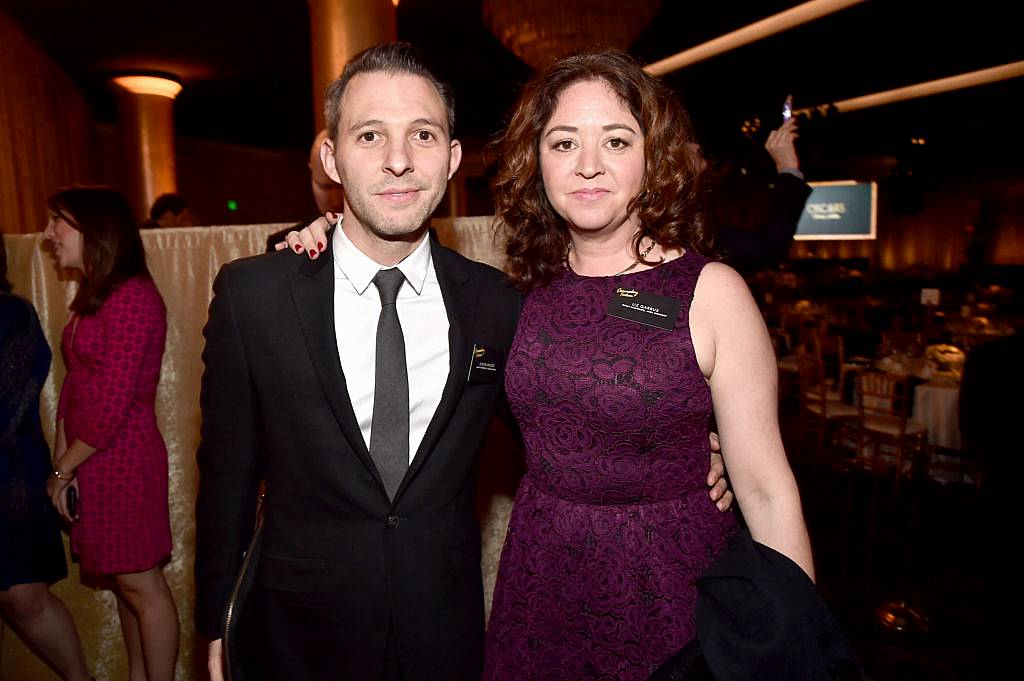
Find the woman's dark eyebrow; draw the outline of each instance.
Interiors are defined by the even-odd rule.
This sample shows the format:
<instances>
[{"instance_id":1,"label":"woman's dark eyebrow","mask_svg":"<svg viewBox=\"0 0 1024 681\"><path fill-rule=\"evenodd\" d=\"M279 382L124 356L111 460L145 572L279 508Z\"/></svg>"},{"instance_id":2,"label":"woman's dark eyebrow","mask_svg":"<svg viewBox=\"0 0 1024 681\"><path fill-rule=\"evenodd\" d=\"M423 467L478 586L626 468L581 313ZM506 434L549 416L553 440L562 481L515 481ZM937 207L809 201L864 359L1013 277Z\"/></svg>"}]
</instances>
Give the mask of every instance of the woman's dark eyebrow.
<instances>
[{"instance_id":1,"label":"woman's dark eyebrow","mask_svg":"<svg viewBox=\"0 0 1024 681\"><path fill-rule=\"evenodd\" d=\"M555 132L561 132L576 133L579 131L578 127L565 125L561 125L553 127L546 132L544 136L546 137ZM632 133L636 134L636 131L629 125L622 123L614 123L602 126L602 131L609 131L621 129L627 130Z\"/></svg>"}]
</instances>

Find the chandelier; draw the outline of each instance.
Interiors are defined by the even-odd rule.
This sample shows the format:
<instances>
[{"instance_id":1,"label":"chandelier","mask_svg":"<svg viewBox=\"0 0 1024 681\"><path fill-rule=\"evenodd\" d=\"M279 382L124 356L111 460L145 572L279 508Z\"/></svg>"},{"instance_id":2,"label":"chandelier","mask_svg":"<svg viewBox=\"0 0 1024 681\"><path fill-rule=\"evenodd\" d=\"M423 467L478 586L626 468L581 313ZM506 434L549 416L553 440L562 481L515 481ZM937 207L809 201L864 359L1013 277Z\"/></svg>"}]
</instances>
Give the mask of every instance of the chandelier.
<instances>
[{"instance_id":1,"label":"chandelier","mask_svg":"<svg viewBox=\"0 0 1024 681\"><path fill-rule=\"evenodd\" d=\"M579 50L602 48L627 49L651 23L660 8L661 0L483 0L483 20L490 30L507 48L534 69L541 69L557 58Z\"/></svg>"}]
</instances>

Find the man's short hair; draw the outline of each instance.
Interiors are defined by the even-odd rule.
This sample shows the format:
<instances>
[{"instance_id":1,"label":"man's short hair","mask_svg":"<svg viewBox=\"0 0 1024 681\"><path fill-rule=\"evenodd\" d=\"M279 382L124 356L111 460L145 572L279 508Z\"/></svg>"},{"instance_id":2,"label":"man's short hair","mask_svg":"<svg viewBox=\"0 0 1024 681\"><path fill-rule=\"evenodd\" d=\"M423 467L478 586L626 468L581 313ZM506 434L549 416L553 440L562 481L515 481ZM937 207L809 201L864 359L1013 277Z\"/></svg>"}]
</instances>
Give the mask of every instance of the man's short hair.
<instances>
[{"instance_id":1,"label":"man's short hair","mask_svg":"<svg viewBox=\"0 0 1024 681\"><path fill-rule=\"evenodd\" d=\"M447 116L447 132L450 138L454 136L455 110L454 94L450 85L441 79L423 52L418 47L406 42L393 42L375 45L359 53L348 62L339 78L332 82L325 91L324 112L329 139L336 142L341 111L341 101L347 87L352 78L363 73L382 72L388 74L406 74L425 78L434 86L446 108Z\"/></svg>"},{"instance_id":2,"label":"man's short hair","mask_svg":"<svg viewBox=\"0 0 1024 681\"><path fill-rule=\"evenodd\" d=\"M156 198L150 210L150 217L154 222L169 211L176 216L181 214L187 206L187 201L184 196L174 193L165 193Z\"/></svg>"}]
</instances>

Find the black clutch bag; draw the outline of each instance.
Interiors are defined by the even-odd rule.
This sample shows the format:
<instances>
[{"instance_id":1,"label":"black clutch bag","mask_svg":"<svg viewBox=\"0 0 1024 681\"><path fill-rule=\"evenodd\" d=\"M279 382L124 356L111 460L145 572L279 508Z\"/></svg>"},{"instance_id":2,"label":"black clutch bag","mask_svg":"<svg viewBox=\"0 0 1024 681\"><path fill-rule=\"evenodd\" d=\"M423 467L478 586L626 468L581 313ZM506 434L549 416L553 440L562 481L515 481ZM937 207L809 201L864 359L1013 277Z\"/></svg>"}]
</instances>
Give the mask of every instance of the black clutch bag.
<instances>
[{"instance_id":1,"label":"black clutch bag","mask_svg":"<svg viewBox=\"0 0 1024 681\"><path fill-rule=\"evenodd\" d=\"M222 649L225 677L226 681L248 681L258 677L253 668L252 651L257 650L256 643L250 640L252 636L250 620L250 614L261 546L263 524L262 503L259 503L256 515L257 519L252 539L244 554L241 566L225 609L224 616Z\"/></svg>"}]
</instances>

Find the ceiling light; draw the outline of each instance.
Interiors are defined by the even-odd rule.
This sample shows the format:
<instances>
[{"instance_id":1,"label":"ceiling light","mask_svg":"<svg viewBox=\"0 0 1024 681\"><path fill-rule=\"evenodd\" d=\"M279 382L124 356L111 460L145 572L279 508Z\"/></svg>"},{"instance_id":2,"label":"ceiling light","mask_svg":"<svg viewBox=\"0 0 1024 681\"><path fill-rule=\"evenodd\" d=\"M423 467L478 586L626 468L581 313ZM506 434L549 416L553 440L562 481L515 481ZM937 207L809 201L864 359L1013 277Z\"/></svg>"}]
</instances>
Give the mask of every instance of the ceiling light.
<instances>
[{"instance_id":1,"label":"ceiling light","mask_svg":"<svg viewBox=\"0 0 1024 681\"><path fill-rule=\"evenodd\" d=\"M660 76L770 36L818 19L864 1L865 0L811 0L802 4L661 60L646 66L644 70L652 75Z\"/></svg>"},{"instance_id":2,"label":"ceiling light","mask_svg":"<svg viewBox=\"0 0 1024 681\"><path fill-rule=\"evenodd\" d=\"M849 112L911 99L923 97L1014 78L1024 76L1024 60L990 68L862 96L835 102L830 104L804 108L793 113L807 114L814 110L824 113L826 107L832 107L839 112Z\"/></svg>"},{"instance_id":3,"label":"ceiling light","mask_svg":"<svg viewBox=\"0 0 1024 681\"><path fill-rule=\"evenodd\" d=\"M135 94L150 95L165 97L172 100L182 91L182 85L176 81L166 78L151 76L122 76L113 78L113 82L116 86Z\"/></svg>"}]
</instances>

